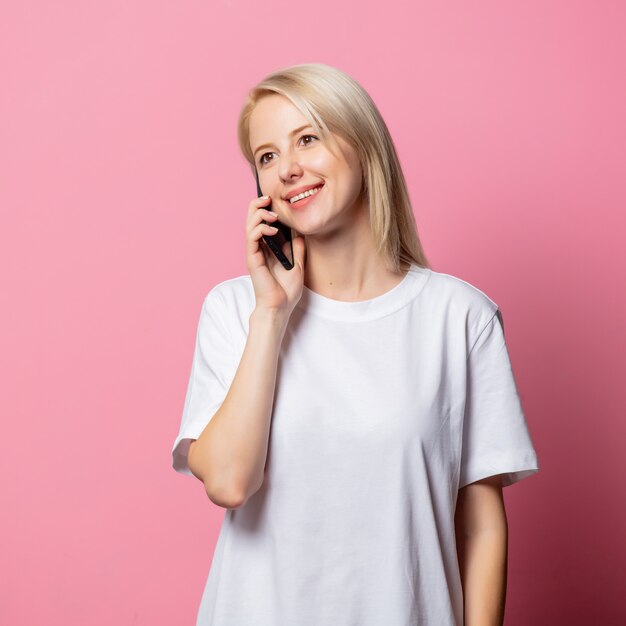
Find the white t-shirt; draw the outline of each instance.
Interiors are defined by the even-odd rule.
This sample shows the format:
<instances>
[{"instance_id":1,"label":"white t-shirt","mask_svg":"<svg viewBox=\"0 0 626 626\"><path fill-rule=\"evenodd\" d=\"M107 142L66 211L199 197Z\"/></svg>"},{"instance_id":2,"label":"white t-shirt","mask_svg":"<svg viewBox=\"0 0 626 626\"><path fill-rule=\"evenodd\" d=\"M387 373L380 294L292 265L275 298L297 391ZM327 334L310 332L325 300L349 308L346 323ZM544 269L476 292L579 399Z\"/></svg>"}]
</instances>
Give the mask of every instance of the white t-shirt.
<instances>
[{"instance_id":1,"label":"white t-shirt","mask_svg":"<svg viewBox=\"0 0 626 626\"><path fill-rule=\"evenodd\" d=\"M329 299L304 287L302 298L293 311L281 345L264 485L241 507L226 511L197 618L197 626L462 626L463 597L457 558L454 519L458 488L488 476L502 474L505 487L540 470L511 368L498 306L480 290L461 279L415 265L392 290L368 301L346 302ZM187 454L190 440L197 438L225 398L243 352L255 297L249 274L218 283L206 296L201 312L190 379L180 429L172 450L174 470L188 475Z\"/></svg>"}]
</instances>

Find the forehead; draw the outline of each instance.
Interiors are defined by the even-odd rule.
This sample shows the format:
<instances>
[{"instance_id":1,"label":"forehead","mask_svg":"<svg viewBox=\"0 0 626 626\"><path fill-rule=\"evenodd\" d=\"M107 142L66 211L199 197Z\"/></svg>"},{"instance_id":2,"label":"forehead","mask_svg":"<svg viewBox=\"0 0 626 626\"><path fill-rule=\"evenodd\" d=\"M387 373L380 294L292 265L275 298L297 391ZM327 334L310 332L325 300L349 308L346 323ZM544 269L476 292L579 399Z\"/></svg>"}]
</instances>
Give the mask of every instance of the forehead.
<instances>
[{"instance_id":1,"label":"forehead","mask_svg":"<svg viewBox=\"0 0 626 626\"><path fill-rule=\"evenodd\" d=\"M306 117L285 97L277 94L262 97L257 103L251 114L249 122L249 138L251 147L254 151L256 146L279 139L295 128L309 123Z\"/></svg>"}]
</instances>

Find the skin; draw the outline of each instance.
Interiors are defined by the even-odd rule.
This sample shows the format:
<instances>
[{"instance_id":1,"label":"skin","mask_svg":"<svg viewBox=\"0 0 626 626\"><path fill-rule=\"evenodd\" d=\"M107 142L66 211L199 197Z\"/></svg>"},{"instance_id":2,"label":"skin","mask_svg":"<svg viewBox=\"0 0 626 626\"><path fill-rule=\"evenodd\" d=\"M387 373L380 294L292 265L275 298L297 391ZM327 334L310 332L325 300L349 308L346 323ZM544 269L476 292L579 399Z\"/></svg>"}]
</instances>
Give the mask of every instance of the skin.
<instances>
[{"instance_id":1,"label":"skin","mask_svg":"<svg viewBox=\"0 0 626 626\"><path fill-rule=\"evenodd\" d=\"M464 598L464 626L503 626L506 588L508 537L508 528L501 483L501 475L496 475L467 485L459 490L455 515L456 539Z\"/></svg>"},{"instance_id":2,"label":"skin","mask_svg":"<svg viewBox=\"0 0 626 626\"><path fill-rule=\"evenodd\" d=\"M323 141L310 126L291 136L293 130L305 125L309 122L289 100L279 95L268 95L258 102L250 118L250 143L263 192L271 198L273 211L278 214L278 219L306 238L305 286L317 293L339 301L357 301L373 298L392 289L405 276L387 269L386 260L375 252L370 230L368 201L362 187L362 170L357 153L344 138L336 134ZM506 585L507 527L500 475L475 482L459 490L455 515L457 549L464 595L465 626L502 626ZM293 207L283 198L293 189L322 182L324 186L312 203L300 209ZM271 145L258 150L264 144Z\"/></svg>"},{"instance_id":3,"label":"skin","mask_svg":"<svg viewBox=\"0 0 626 626\"><path fill-rule=\"evenodd\" d=\"M305 237L306 247L305 285L315 292L335 300L355 301L373 298L388 291L398 284L404 276L388 269L386 260L376 253L370 230L368 201L362 186L362 170L357 153L344 138L334 133L328 141L318 137L310 127L290 138L289 132L309 122L290 101L282 96L274 94L262 98L257 104L250 118L250 146L254 153L261 189L272 198L272 210L278 214L278 219ZM292 207L284 198L290 191L303 186L317 183L325 183L313 203L300 209ZM265 144L272 145L259 151L258 147Z\"/></svg>"}]
</instances>

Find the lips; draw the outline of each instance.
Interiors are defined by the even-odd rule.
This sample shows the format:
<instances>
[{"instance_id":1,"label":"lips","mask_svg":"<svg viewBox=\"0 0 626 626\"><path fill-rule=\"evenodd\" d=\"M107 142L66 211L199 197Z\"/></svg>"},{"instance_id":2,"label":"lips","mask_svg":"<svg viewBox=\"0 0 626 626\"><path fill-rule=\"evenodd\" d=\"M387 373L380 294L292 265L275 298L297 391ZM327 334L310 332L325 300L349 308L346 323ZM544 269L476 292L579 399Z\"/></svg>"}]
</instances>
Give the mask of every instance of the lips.
<instances>
[{"instance_id":1,"label":"lips","mask_svg":"<svg viewBox=\"0 0 626 626\"><path fill-rule=\"evenodd\" d=\"M284 199L291 204L290 199L307 191L320 187L324 186L324 183L317 183L310 185L301 187L292 191L285 196Z\"/></svg>"},{"instance_id":2,"label":"lips","mask_svg":"<svg viewBox=\"0 0 626 626\"><path fill-rule=\"evenodd\" d=\"M307 211L307 208L312 205L319 206L315 203L319 202L318 198L323 192L323 186L318 186L317 190L294 202L289 204L290 211L294 213L299 213L302 211Z\"/></svg>"}]
</instances>

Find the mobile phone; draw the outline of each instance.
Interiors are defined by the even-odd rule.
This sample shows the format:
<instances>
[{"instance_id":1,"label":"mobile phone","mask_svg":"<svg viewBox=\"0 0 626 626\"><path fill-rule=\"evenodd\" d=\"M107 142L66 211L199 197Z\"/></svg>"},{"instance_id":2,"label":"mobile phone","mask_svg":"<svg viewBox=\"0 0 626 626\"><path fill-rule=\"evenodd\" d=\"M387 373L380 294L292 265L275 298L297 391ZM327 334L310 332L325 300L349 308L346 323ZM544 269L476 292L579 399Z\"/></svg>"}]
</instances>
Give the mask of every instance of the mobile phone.
<instances>
[{"instance_id":1,"label":"mobile phone","mask_svg":"<svg viewBox=\"0 0 626 626\"><path fill-rule=\"evenodd\" d=\"M262 238L277 258L281 263L285 269L290 270L294 267L292 237L291 228L282 223L278 220L274 220L270 225L279 229L275 235L263 235ZM260 187L258 172L255 166L255 173L258 198L264 195ZM267 210L272 210L271 201L268 205L264 207ZM268 224L264 219L261 223Z\"/></svg>"}]
</instances>

